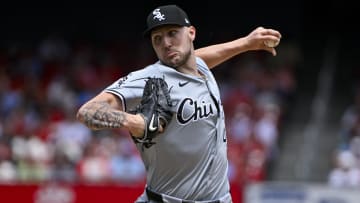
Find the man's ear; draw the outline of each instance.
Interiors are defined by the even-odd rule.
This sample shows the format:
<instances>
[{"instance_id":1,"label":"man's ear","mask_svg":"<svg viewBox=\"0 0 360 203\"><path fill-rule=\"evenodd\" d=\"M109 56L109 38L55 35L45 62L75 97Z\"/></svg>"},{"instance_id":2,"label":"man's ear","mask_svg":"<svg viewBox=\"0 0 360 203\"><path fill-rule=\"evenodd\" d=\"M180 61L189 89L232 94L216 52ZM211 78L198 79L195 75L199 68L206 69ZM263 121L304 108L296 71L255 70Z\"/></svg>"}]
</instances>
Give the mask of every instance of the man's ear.
<instances>
[{"instance_id":1,"label":"man's ear","mask_svg":"<svg viewBox=\"0 0 360 203\"><path fill-rule=\"evenodd\" d=\"M189 33L190 37L192 40L193 41L194 41L196 34L196 28L194 26L190 26L189 29Z\"/></svg>"}]
</instances>

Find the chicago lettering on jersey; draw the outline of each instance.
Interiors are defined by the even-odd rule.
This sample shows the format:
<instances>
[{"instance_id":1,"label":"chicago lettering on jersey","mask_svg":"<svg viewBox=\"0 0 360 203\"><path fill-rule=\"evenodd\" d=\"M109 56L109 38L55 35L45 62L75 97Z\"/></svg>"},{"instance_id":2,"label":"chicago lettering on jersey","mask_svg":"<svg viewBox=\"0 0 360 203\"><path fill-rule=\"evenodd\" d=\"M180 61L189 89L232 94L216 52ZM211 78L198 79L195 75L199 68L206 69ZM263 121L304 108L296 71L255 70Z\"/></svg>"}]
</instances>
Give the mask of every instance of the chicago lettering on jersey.
<instances>
[{"instance_id":1,"label":"chicago lettering on jersey","mask_svg":"<svg viewBox=\"0 0 360 203\"><path fill-rule=\"evenodd\" d=\"M211 104L212 103L206 103L203 101L199 102L198 100L194 100L191 98L185 98L180 102L179 107L177 113L177 119L181 124L185 124L191 121L191 120L196 121L196 120L206 118L214 114L213 108ZM186 108L187 112L190 110L190 114L188 113L184 112Z\"/></svg>"}]
</instances>

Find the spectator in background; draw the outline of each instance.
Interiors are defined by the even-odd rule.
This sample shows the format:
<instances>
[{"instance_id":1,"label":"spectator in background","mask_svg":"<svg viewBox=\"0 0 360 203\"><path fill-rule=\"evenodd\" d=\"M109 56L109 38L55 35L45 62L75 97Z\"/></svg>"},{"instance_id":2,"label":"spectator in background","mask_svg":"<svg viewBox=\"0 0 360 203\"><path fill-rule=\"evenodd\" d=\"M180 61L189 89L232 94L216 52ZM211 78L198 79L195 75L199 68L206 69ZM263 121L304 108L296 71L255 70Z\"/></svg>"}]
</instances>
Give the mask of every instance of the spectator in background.
<instances>
[{"instance_id":1,"label":"spectator in background","mask_svg":"<svg viewBox=\"0 0 360 203\"><path fill-rule=\"evenodd\" d=\"M81 181L86 182L95 183L108 182L110 178L109 156L105 148L101 144L101 139L91 139L91 142L85 148L84 154L82 159L78 161L78 167L80 179Z\"/></svg>"},{"instance_id":2,"label":"spectator in background","mask_svg":"<svg viewBox=\"0 0 360 203\"><path fill-rule=\"evenodd\" d=\"M139 155L134 151L136 150L129 137L122 136L118 138L118 143L116 146L116 150L113 154L115 155L111 157L110 164L110 168L112 179L115 181L119 181L120 183L129 184L143 183L145 179L145 169L141 159Z\"/></svg>"},{"instance_id":3,"label":"spectator in background","mask_svg":"<svg viewBox=\"0 0 360 203\"><path fill-rule=\"evenodd\" d=\"M266 158L267 161L273 160L276 156L278 148L277 143L278 138L279 134L278 123L280 113L279 109L281 108L275 104L263 104L262 106L258 107L259 109L259 117L256 121L254 127L254 132L255 136L262 144L265 148Z\"/></svg>"},{"instance_id":4,"label":"spectator in background","mask_svg":"<svg viewBox=\"0 0 360 203\"><path fill-rule=\"evenodd\" d=\"M12 161L11 162L11 157L12 157L10 145L4 140L5 139L0 137L0 182L12 182L16 180L17 176L16 168Z\"/></svg>"},{"instance_id":5,"label":"spectator in background","mask_svg":"<svg viewBox=\"0 0 360 203\"><path fill-rule=\"evenodd\" d=\"M243 102L240 102L235 106L233 115L229 119L228 126L229 136L231 140L231 142L239 143L240 144L246 141L250 137L253 132L254 125L253 112L252 106L247 103Z\"/></svg>"},{"instance_id":6,"label":"spectator in background","mask_svg":"<svg viewBox=\"0 0 360 203\"><path fill-rule=\"evenodd\" d=\"M341 140L341 148L346 149L348 149L352 138L358 135L360 135L360 88L357 88L355 92L354 98L352 103L347 107L343 113L341 120L341 127L340 132Z\"/></svg>"},{"instance_id":7,"label":"spectator in background","mask_svg":"<svg viewBox=\"0 0 360 203\"><path fill-rule=\"evenodd\" d=\"M349 144L349 150L351 151L355 158L355 162L356 168L357 166L360 170L360 134L358 134L354 136L350 139Z\"/></svg>"},{"instance_id":8,"label":"spectator in background","mask_svg":"<svg viewBox=\"0 0 360 203\"><path fill-rule=\"evenodd\" d=\"M346 188L356 188L360 187L360 170L356 165L356 159L352 152L348 150L339 150L335 155L335 166L331 171L328 177L328 184L333 187Z\"/></svg>"}]
</instances>

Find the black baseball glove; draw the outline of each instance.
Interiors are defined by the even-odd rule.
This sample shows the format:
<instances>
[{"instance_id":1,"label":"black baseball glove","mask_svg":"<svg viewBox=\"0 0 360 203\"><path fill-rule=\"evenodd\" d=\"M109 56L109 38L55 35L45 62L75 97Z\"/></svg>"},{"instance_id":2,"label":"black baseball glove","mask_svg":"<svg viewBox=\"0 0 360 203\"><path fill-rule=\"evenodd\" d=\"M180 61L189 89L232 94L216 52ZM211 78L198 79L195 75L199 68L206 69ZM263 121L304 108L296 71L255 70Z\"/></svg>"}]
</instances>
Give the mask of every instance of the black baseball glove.
<instances>
[{"instance_id":1,"label":"black baseball glove","mask_svg":"<svg viewBox=\"0 0 360 203\"><path fill-rule=\"evenodd\" d=\"M144 118L145 122L145 129L143 138L135 138L136 141L144 144L144 146L148 148L154 144L156 144L152 141L159 133L160 125L165 129L172 117L171 106L172 108L172 102L170 96L170 91L167 84L163 78L148 78L145 85L142 98L140 103L137 107L135 113L140 114Z\"/></svg>"}]
</instances>

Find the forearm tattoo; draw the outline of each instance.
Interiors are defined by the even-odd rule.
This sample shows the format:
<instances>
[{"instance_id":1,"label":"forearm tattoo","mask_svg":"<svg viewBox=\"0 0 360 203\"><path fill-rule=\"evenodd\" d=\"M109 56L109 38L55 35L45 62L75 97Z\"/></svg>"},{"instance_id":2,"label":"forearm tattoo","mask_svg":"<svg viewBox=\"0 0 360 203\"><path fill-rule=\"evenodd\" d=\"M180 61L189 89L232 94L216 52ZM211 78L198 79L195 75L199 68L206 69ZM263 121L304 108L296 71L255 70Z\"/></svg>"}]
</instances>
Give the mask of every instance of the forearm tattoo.
<instances>
[{"instance_id":1,"label":"forearm tattoo","mask_svg":"<svg viewBox=\"0 0 360 203\"><path fill-rule=\"evenodd\" d=\"M82 109L79 112L81 116L80 120L82 120L89 128L94 129L117 128L122 127L125 120L126 120L126 116L124 112L115 109L111 107L108 103L104 102L92 102L88 104Z\"/></svg>"}]
</instances>

